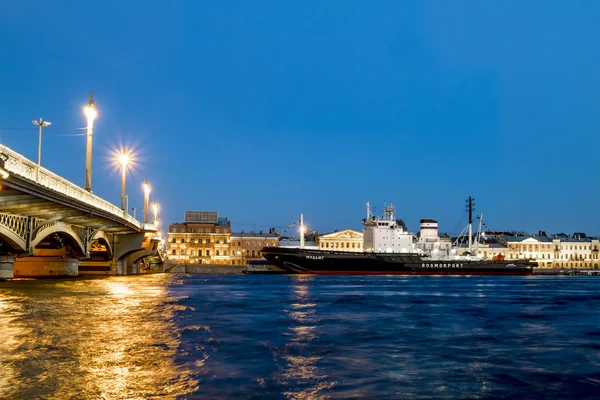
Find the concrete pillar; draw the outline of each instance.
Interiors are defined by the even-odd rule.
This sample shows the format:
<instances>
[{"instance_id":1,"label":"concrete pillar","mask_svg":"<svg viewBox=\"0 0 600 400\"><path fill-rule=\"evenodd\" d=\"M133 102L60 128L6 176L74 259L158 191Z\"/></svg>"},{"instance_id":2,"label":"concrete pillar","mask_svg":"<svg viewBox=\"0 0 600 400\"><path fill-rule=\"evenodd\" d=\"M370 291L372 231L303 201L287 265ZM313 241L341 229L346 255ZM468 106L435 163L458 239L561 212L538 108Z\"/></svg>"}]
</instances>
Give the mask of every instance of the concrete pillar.
<instances>
[{"instance_id":1,"label":"concrete pillar","mask_svg":"<svg viewBox=\"0 0 600 400\"><path fill-rule=\"evenodd\" d=\"M139 261L132 263L127 265L127 274L130 275L136 275L140 274L140 265Z\"/></svg>"},{"instance_id":2,"label":"concrete pillar","mask_svg":"<svg viewBox=\"0 0 600 400\"><path fill-rule=\"evenodd\" d=\"M79 259L71 257L49 256L42 256L38 257L35 256L31 257L16 258L14 262L14 277L35 277L68 276L78 276Z\"/></svg>"},{"instance_id":3,"label":"concrete pillar","mask_svg":"<svg viewBox=\"0 0 600 400\"><path fill-rule=\"evenodd\" d=\"M15 259L14 257L8 256L0 256L0 279L9 279L14 277L13 266Z\"/></svg>"},{"instance_id":4,"label":"concrete pillar","mask_svg":"<svg viewBox=\"0 0 600 400\"><path fill-rule=\"evenodd\" d=\"M127 261L125 257L124 259L118 260L114 263L115 267L115 275L127 275Z\"/></svg>"}]
</instances>

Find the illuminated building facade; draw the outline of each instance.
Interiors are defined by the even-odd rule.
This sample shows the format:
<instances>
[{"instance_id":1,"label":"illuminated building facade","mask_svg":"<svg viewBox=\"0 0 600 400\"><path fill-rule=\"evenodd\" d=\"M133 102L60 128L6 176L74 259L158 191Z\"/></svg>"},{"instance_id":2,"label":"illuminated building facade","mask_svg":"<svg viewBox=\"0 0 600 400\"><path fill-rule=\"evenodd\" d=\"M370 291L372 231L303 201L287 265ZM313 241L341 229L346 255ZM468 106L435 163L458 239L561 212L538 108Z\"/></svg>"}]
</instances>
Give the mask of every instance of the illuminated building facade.
<instances>
[{"instance_id":1,"label":"illuminated building facade","mask_svg":"<svg viewBox=\"0 0 600 400\"><path fill-rule=\"evenodd\" d=\"M278 246L279 240L274 228L271 228L268 233L261 231L258 234L252 231L248 233L240 232L231 234L230 253L230 263L233 265L245 265L250 260L256 260L263 259L261 253L262 247L273 246Z\"/></svg>"},{"instance_id":2,"label":"illuminated building facade","mask_svg":"<svg viewBox=\"0 0 600 400\"><path fill-rule=\"evenodd\" d=\"M168 259L183 263L218 264L229 264L231 231L230 222L227 218L219 218L216 212L192 211L186 211L184 223L176 223L169 226L168 239Z\"/></svg>"},{"instance_id":3,"label":"illuminated building facade","mask_svg":"<svg viewBox=\"0 0 600 400\"><path fill-rule=\"evenodd\" d=\"M351 252L363 252L363 233L348 229L342 231L326 234L318 237L317 240L318 248L324 250L329 250Z\"/></svg>"},{"instance_id":4,"label":"illuminated building facade","mask_svg":"<svg viewBox=\"0 0 600 400\"><path fill-rule=\"evenodd\" d=\"M600 269L600 239L587 237L584 233L576 233L570 236L562 234L549 237L545 235L515 236L497 236L497 243L479 244L478 255L486 259L492 259L500 254L508 260L517 259L530 259L538 262L538 268L557 268Z\"/></svg>"}]
</instances>

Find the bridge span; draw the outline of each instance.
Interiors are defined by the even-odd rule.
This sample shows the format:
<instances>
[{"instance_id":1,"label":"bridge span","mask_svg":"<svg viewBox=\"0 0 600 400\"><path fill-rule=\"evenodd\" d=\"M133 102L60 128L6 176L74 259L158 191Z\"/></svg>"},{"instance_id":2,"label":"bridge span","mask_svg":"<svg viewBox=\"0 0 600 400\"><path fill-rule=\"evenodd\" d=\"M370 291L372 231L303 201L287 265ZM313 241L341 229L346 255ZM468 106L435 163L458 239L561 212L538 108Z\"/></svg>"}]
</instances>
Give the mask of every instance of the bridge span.
<instances>
[{"instance_id":1,"label":"bridge span","mask_svg":"<svg viewBox=\"0 0 600 400\"><path fill-rule=\"evenodd\" d=\"M130 216L127 212L44 168L38 169L38 165L5 146L0 145L0 278L55 276L75 276L81 273L90 274L120 275L140 273L140 264L149 265L141 260L157 260L160 238L155 224L143 223Z\"/></svg>"}]
</instances>

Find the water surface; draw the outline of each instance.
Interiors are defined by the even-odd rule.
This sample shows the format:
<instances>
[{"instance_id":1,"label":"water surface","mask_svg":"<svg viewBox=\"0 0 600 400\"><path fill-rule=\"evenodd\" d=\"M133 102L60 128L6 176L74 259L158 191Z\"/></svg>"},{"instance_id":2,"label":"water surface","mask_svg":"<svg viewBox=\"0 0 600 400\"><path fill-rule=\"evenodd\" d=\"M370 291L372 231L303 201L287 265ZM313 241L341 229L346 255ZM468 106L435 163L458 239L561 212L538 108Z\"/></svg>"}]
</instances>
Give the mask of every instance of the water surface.
<instances>
[{"instance_id":1,"label":"water surface","mask_svg":"<svg viewBox=\"0 0 600 400\"><path fill-rule=\"evenodd\" d=\"M286 399L332 398L597 398L600 391L600 277L447 277L249 276L164 274L143 276L0 282L0 398L97 398L101 399L194 398L263 398Z\"/></svg>"}]
</instances>

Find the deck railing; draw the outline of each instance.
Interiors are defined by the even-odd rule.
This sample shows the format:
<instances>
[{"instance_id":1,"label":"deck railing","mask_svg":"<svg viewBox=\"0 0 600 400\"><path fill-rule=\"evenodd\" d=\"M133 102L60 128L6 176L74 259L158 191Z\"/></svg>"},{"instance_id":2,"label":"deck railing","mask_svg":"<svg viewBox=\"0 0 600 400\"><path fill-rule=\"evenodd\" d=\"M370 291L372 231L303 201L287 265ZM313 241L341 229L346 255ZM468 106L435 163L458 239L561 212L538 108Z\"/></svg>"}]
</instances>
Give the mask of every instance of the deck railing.
<instances>
[{"instance_id":1,"label":"deck railing","mask_svg":"<svg viewBox=\"0 0 600 400\"><path fill-rule=\"evenodd\" d=\"M108 212L119 218L123 219L141 229L148 224L143 224L118 207L107 201L93 194L44 168L40 167L39 172L36 173L37 168L37 164L5 146L0 144L0 166L3 162L6 171L17 176L28 180L35 183L37 178L37 184L52 190L58 193L82 202L97 209Z\"/></svg>"}]
</instances>

